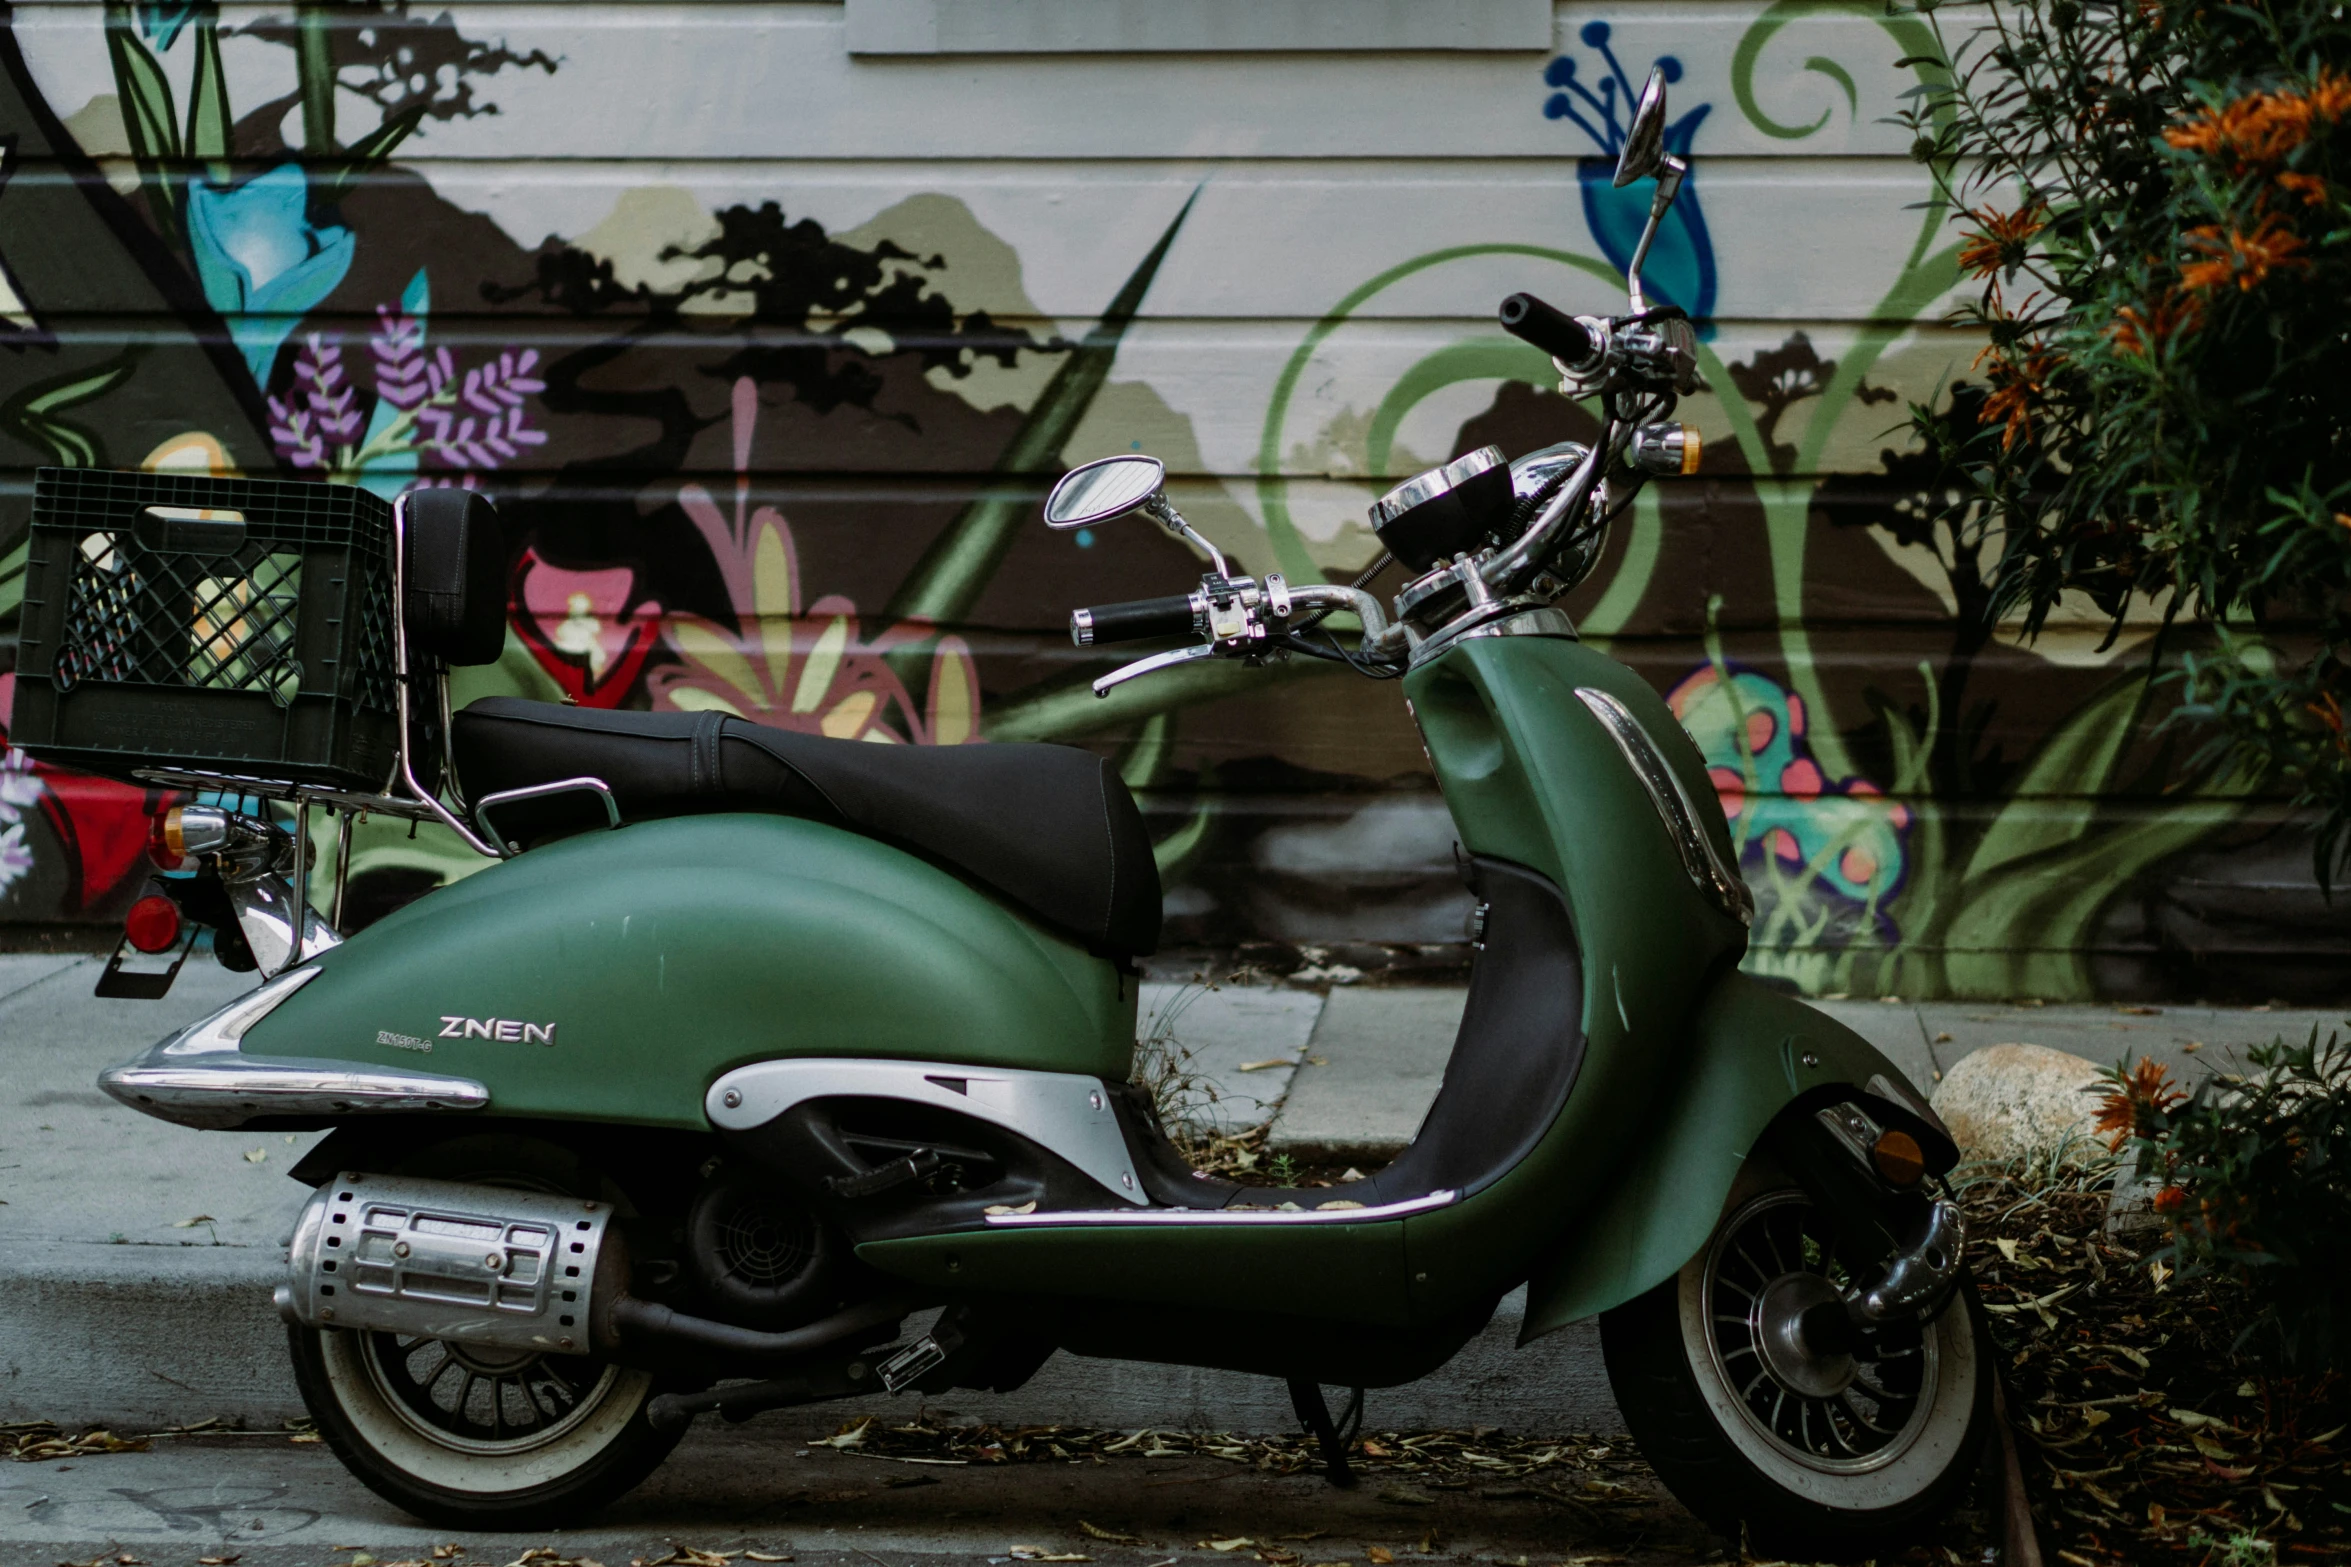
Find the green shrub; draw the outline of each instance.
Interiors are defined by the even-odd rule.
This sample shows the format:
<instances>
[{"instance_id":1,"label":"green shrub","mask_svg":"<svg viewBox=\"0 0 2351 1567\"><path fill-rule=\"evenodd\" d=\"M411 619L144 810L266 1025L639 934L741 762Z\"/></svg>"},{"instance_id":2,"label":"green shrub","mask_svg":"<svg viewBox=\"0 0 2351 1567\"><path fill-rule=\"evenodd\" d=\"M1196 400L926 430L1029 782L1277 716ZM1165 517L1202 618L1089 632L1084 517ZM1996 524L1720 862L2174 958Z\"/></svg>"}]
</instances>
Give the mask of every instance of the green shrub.
<instances>
[{"instance_id":1,"label":"green shrub","mask_svg":"<svg viewBox=\"0 0 2351 1567\"><path fill-rule=\"evenodd\" d=\"M1980 287L1956 319L1989 339L1969 387L1952 391L1976 413L1954 453L1948 411L1914 408L1918 434L1971 480L2003 535L1990 612L2037 630L2063 594L2085 594L2120 625L2134 595L2159 604L2186 660L2175 670L2186 715L2216 724L2209 765L2229 764L2322 810L2318 873L2351 863L2351 373L2351 7L2315 0L1994 0L1953 40L1926 3L1948 80L1917 90L1905 119L1962 232L1957 264Z\"/></svg>"},{"instance_id":2,"label":"green shrub","mask_svg":"<svg viewBox=\"0 0 2351 1567\"><path fill-rule=\"evenodd\" d=\"M2153 1258L2188 1277L2220 1273L2245 1284L2250 1314L2239 1342L2279 1369L2299 1372L2351 1367L2351 1050L2332 1035L2321 1045L2315 1029L2306 1044L2292 1047L2281 1040L2248 1052L2251 1073L2207 1079L2188 1095L2176 1090L2153 1061L2114 1068L2101 1126L2114 1133L2113 1147L2135 1151L2140 1172L2160 1183L2153 1205L2164 1222L2168 1243Z\"/></svg>"}]
</instances>

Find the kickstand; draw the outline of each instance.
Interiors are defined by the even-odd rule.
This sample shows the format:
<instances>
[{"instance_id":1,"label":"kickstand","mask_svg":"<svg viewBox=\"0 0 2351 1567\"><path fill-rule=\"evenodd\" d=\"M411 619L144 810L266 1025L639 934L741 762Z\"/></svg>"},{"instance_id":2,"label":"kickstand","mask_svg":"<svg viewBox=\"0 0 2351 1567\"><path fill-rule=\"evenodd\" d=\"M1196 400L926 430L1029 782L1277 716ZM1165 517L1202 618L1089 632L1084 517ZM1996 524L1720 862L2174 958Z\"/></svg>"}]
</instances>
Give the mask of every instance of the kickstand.
<instances>
[{"instance_id":1,"label":"kickstand","mask_svg":"<svg viewBox=\"0 0 2351 1567\"><path fill-rule=\"evenodd\" d=\"M1325 1464L1326 1479L1337 1488L1353 1488L1357 1481L1347 1462L1348 1450L1361 1430L1364 1411L1364 1388L1353 1388L1349 1403L1338 1421L1334 1422L1318 1381L1292 1380L1288 1383L1294 1410L1307 1431L1316 1436Z\"/></svg>"}]
</instances>

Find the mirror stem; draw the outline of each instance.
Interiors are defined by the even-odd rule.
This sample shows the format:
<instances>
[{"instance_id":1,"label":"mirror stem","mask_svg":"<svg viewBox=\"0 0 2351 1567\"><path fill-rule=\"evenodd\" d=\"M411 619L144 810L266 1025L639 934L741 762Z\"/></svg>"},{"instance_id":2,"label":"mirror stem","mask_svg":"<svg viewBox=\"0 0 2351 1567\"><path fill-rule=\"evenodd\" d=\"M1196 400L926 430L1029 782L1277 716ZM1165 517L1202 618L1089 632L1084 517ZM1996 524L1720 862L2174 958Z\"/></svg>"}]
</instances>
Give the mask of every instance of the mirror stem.
<instances>
[{"instance_id":1,"label":"mirror stem","mask_svg":"<svg viewBox=\"0 0 2351 1567\"><path fill-rule=\"evenodd\" d=\"M1223 553L1188 523L1162 493L1156 492L1141 503L1140 509L1160 523L1170 532L1190 541L1209 556L1219 577L1230 579L1233 574Z\"/></svg>"},{"instance_id":2,"label":"mirror stem","mask_svg":"<svg viewBox=\"0 0 2351 1567\"><path fill-rule=\"evenodd\" d=\"M1640 281L1640 275L1664 216L1678 195L1679 188L1688 169L1688 161L1668 153L1662 158L1650 214L1627 271L1631 315L1644 314L1648 308Z\"/></svg>"}]
</instances>

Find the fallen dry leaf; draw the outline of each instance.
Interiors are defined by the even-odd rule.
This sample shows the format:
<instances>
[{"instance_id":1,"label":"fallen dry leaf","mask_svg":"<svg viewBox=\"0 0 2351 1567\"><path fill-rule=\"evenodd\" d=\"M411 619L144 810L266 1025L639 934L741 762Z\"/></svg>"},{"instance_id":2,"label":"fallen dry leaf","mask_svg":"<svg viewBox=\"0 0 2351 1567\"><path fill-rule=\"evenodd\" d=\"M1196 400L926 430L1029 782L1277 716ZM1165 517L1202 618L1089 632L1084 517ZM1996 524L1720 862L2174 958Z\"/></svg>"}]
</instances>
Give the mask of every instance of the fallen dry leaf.
<instances>
[{"instance_id":1,"label":"fallen dry leaf","mask_svg":"<svg viewBox=\"0 0 2351 1567\"><path fill-rule=\"evenodd\" d=\"M1256 1542L1250 1537L1230 1537L1232 1538L1202 1540L1196 1543L1198 1547L1223 1552L1254 1546Z\"/></svg>"},{"instance_id":2,"label":"fallen dry leaf","mask_svg":"<svg viewBox=\"0 0 2351 1567\"><path fill-rule=\"evenodd\" d=\"M1367 1561L1375 1567L1391 1567L1395 1560L1394 1554L1382 1546L1372 1545L1367 1548L1366 1555Z\"/></svg>"},{"instance_id":3,"label":"fallen dry leaf","mask_svg":"<svg viewBox=\"0 0 2351 1567\"><path fill-rule=\"evenodd\" d=\"M1134 1535L1121 1533L1103 1528L1081 1519L1078 1524L1081 1531L1092 1538L1114 1544L1141 1547L1151 1544L1148 1540Z\"/></svg>"},{"instance_id":4,"label":"fallen dry leaf","mask_svg":"<svg viewBox=\"0 0 2351 1567\"><path fill-rule=\"evenodd\" d=\"M256 1164L264 1162L268 1156L267 1148L255 1148L244 1152L243 1157L246 1162Z\"/></svg>"},{"instance_id":5,"label":"fallen dry leaf","mask_svg":"<svg viewBox=\"0 0 2351 1567\"><path fill-rule=\"evenodd\" d=\"M836 1432L832 1437L811 1439L808 1446L841 1449L863 1446L868 1433L875 1423L873 1417L866 1417Z\"/></svg>"}]
</instances>

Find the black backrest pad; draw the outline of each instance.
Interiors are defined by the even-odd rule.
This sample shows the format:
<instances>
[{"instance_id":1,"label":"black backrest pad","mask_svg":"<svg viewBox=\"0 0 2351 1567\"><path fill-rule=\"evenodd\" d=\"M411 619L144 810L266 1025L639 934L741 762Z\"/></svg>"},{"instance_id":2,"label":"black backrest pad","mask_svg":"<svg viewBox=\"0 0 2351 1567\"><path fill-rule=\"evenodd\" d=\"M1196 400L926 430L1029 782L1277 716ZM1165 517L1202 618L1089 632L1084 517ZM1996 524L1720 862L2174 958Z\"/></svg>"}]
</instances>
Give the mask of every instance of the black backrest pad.
<instances>
[{"instance_id":1,"label":"black backrest pad","mask_svg":"<svg viewBox=\"0 0 2351 1567\"><path fill-rule=\"evenodd\" d=\"M831 822L901 845L977 880L1098 951L1130 956L1155 950L1161 918L1161 891L1146 829L1125 785L1107 761L1077 748L1037 744L990 744L948 747L881 745L789 732L718 714L617 712L498 697L478 700L455 717L454 739L460 777L471 796L575 776L599 776L613 790L625 820L722 811L767 811ZM499 833L524 842L547 831L601 823L602 809L583 795L491 808Z\"/></svg>"},{"instance_id":2,"label":"black backrest pad","mask_svg":"<svg viewBox=\"0 0 2351 1567\"><path fill-rule=\"evenodd\" d=\"M430 657L457 666L495 663L502 653L505 625L504 541L495 507L485 495L461 489L437 488L412 491L404 497L406 540L404 619L412 657Z\"/></svg>"}]
</instances>

